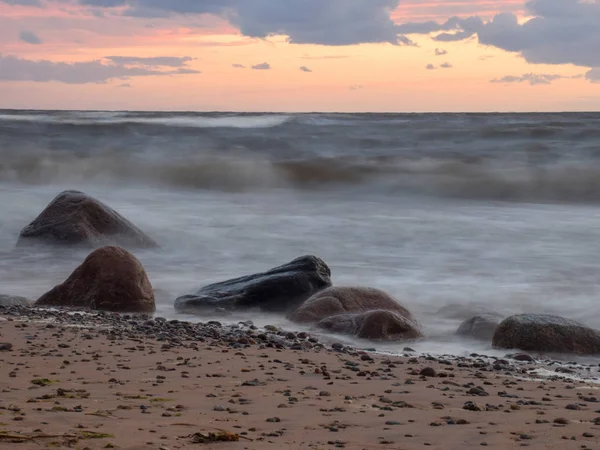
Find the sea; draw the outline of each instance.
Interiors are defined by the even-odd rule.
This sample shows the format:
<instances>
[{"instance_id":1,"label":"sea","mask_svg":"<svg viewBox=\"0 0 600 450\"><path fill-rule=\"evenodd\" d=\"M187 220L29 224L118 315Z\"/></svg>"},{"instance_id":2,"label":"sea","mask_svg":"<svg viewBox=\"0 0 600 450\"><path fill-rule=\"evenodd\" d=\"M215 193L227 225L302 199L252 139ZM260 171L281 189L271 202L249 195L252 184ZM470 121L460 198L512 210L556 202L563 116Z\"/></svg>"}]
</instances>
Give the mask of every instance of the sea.
<instances>
[{"instance_id":1,"label":"sea","mask_svg":"<svg viewBox=\"0 0 600 450\"><path fill-rule=\"evenodd\" d=\"M461 355L476 352L502 355L507 352L492 350L490 343L458 338L455 333L463 317L454 309L460 305L475 313L486 309L506 316L525 312L558 314L600 329L600 151L600 113L510 114L320 114L60 111L0 110L0 294L19 295L34 299L64 280L89 252L82 250L14 250L19 233L63 189L80 189L117 210L160 243L161 250L135 250L157 292L157 315L170 319L204 321L208 319L175 313L174 299L210 283L269 269L309 253L320 257L330 265L334 285L361 285L384 289L414 313L428 338L408 345L420 352ZM251 320L257 325L272 324L290 330L302 329L282 317L251 311L220 319L224 323ZM360 342L341 337L352 344L400 353L407 344Z\"/></svg>"}]
</instances>

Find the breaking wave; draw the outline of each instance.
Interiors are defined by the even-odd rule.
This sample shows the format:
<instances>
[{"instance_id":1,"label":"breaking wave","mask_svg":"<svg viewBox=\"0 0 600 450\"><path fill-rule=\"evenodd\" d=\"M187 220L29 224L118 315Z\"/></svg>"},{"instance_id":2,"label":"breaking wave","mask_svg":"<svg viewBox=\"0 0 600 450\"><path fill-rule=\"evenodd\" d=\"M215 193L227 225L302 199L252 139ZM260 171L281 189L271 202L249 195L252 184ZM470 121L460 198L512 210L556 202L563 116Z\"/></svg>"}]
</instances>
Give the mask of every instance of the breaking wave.
<instances>
[{"instance_id":1,"label":"breaking wave","mask_svg":"<svg viewBox=\"0 0 600 450\"><path fill-rule=\"evenodd\" d=\"M277 188L303 190L347 189L398 195L411 194L478 199L544 202L600 202L600 114L588 113L546 114L353 114L199 113L65 111L4 111L0 115L0 181L30 184L105 183L113 185L168 186L173 188L242 191Z\"/></svg>"},{"instance_id":2,"label":"breaking wave","mask_svg":"<svg viewBox=\"0 0 600 450\"><path fill-rule=\"evenodd\" d=\"M154 116L146 114L142 115L122 112L94 112L80 111L50 114L0 114L0 121L19 123L20 122L29 123L80 126L93 126L106 127L132 124L187 128L236 128L243 129L276 127L284 124L291 118L287 115L269 114L262 115L238 114L211 116L192 114L188 115L184 114L170 115L158 114Z\"/></svg>"},{"instance_id":3,"label":"breaking wave","mask_svg":"<svg viewBox=\"0 0 600 450\"><path fill-rule=\"evenodd\" d=\"M190 189L205 189L229 191L246 191L276 188L307 190L319 190L342 188L386 193L434 195L433 196L518 201L600 202L600 162L561 163L535 166L492 164L487 161L467 161L447 159L431 159L377 158L357 160L350 158L318 158L310 160L295 160L273 161L262 155L240 153L224 156L216 153L171 161L144 159L115 152L98 156L78 156L53 152L46 154L5 156L0 165L0 181L30 184L41 184L89 182L129 185L151 185Z\"/></svg>"}]
</instances>

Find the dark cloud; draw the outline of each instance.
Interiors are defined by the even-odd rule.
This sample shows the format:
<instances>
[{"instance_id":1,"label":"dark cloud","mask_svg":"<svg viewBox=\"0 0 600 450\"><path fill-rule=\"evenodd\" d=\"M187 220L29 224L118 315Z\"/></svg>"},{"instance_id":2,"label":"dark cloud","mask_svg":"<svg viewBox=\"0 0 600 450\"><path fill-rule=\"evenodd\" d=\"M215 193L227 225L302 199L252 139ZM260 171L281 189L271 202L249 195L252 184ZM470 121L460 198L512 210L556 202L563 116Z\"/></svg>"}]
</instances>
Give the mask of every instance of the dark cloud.
<instances>
[{"instance_id":1,"label":"dark cloud","mask_svg":"<svg viewBox=\"0 0 600 450\"><path fill-rule=\"evenodd\" d=\"M254 65L251 68L254 70L270 70L271 68L270 64L265 62L260 64Z\"/></svg>"},{"instance_id":2,"label":"dark cloud","mask_svg":"<svg viewBox=\"0 0 600 450\"><path fill-rule=\"evenodd\" d=\"M0 0L0 3L4 3L13 6L30 6L41 7L43 6L40 0Z\"/></svg>"},{"instance_id":3,"label":"dark cloud","mask_svg":"<svg viewBox=\"0 0 600 450\"><path fill-rule=\"evenodd\" d=\"M538 85L546 85L551 84L554 80L564 79L581 78L581 75L575 76L567 76L556 74L543 74L529 73L518 76L514 76L510 75L506 76L496 79L490 80L491 83L501 83L505 84L524 83L528 83L533 86Z\"/></svg>"},{"instance_id":4,"label":"dark cloud","mask_svg":"<svg viewBox=\"0 0 600 450\"><path fill-rule=\"evenodd\" d=\"M399 0L228 0L77 0L81 4L94 8L126 8L118 13L130 16L152 18L167 17L175 15L210 14L218 16L226 20L248 37L263 38L273 35L287 35L290 42L300 44L349 45L363 43L391 43L397 45L414 45L407 37L398 33L397 26L391 18L391 13L399 6Z\"/></svg>"},{"instance_id":5,"label":"dark cloud","mask_svg":"<svg viewBox=\"0 0 600 450\"><path fill-rule=\"evenodd\" d=\"M21 41L34 45L39 45L43 43L42 39L34 33L30 31L24 30L20 32L19 37Z\"/></svg>"},{"instance_id":6,"label":"dark cloud","mask_svg":"<svg viewBox=\"0 0 600 450\"><path fill-rule=\"evenodd\" d=\"M231 65L233 66L231 67L236 68L245 68L245 66L241 64L235 63Z\"/></svg>"},{"instance_id":7,"label":"dark cloud","mask_svg":"<svg viewBox=\"0 0 600 450\"><path fill-rule=\"evenodd\" d=\"M181 67L185 66L195 58L189 56L179 57L164 56L152 57L118 56L106 56L105 58L116 64L156 67Z\"/></svg>"},{"instance_id":8,"label":"dark cloud","mask_svg":"<svg viewBox=\"0 0 600 450\"><path fill-rule=\"evenodd\" d=\"M445 68L446 69L454 67L449 62L445 62L439 66L442 68Z\"/></svg>"},{"instance_id":9,"label":"dark cloud","mask_svg":"<svg viewBox=\"0 0 600 450\"><path fill-rule=\"evenodd\" d=\"M352 85L348 88L351 90L360 90L364 89L364 86L362 85Z\"/></svg>"},{"instance_id":10,"label":"dark cloud","mask_svg":"<svg viewBox=\"0 0 600 450\"><path fill-rule=\"evenodd\" d=\"M486 23L479 17L471 17L466 19L452 18L443 23L430 22L408 23L399 26L399 32L407 34L414 33L422 34L439 33L432 38L438 41L457 41L476 36L481 44L492 46L511 52L519 53L527 62L545 64L572 64L589 68L600 67L600 3L596 0L532 0L526 3L527 15L533 17L521 24L514 13L499 13Z\"/></svg>"},{"instance_id":11,"label":"dark cloud","mask_svg":"<svg viewBox=\"0 0 600 450\"><path fill-rule=\"evenodd\" d=\"M181 68L174 70L159 70L147 67L129 67L121 64L105 63L100 61L78 62L71 63L42 60L29 60L13 56L0 56L0 80L9 81L25 81L44 82L55 81L70 84L105 83L113 79L126 79L131 77L176 75L201 73L198 71L185 68Z\"/></svg>"},{"instance_id":12,"label":"dark cloud","mask_svg":"<svg viewBox=\"0 0 600 450\"><path fill-rule=\"evenodd\" d=\"M593 68L585 74L585 78L589 81L595 83L600 83L600 68Z\"/></svg>"},{"instance_id":13,"label":"dark cloud","mask_svg":"<svg viewBox=\"0 0 600 450\"><path fill-rule=\"evenodd\" d=\"M312 72L312 70L305 66L301 66L299 69L304 72L308 72L308 73Z\"/></svg>"},{"instance_id":14,"label":"dark cloud","mask_svg":"<svg viewBox=\"0 0 600 450\"><path fill-rule=\"evenodd\" d=\"M432 64L428 64L426 67L427 70L434 70L437 68Z\"/></svg>"},{"instance_id":15,"label":"dark cloud","mask_svg":"<svg viewBox=\"0 0 600 450\"><path fill-rule=\"evenodd\" d=\"M442 56L448 54L448 52L446 50L437 48L435 50L435 55L438 56Z\"/></svg>"}]
</instances>

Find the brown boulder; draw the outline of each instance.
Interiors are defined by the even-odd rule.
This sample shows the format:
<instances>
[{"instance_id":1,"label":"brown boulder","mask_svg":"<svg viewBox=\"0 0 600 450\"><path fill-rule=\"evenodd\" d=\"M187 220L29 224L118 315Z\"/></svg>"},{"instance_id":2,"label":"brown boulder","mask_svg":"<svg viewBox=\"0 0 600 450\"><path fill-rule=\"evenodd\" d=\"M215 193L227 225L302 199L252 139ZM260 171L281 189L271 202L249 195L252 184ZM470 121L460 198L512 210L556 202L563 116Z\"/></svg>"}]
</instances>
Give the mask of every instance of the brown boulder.
<instances>
[{"instance_id":1,"label":"brown boulder","mask_svg":"<svg viewBox=\"0 0 600 450\"><path fill-rule=\"evenodd\" d=\"M394 312L379 310L375 310L359 314L345 314L332 316L322 320L317 323L318 327L333 333L346 334L355 336L359 338L373 340L402 341L421 338L423 336L417 324L413 321Z\"/></svg>"},{"instance_id":2,"label":"brown boulder","mask_svg":"<svg viewBox=\"0 0 600 450\"><path fill-rule=\"evenodd\" d=\"M541 314L522 314L509 317L502 321L495 332L492 343L494 348L515 349L533 352L587 354L600 354L600 331L592 329L576 321L557 316Z\"/></svg>"},{"instance_id":3,"label":"brown boulder","mask_svg":"<svg viewBox=\"0 0 600 450\"><path fill-rule=\"evenodd\" d=\"M147 248L157 247L157 243L129 221L108 206L82 192L72 190L61 193L43 210L41 214L21 231L17 245L20 246L31 243L41 243L59 245L80 245L95 246L111 244Z\"/></svg>"},{"instance_id":4,"label":"brown boulder","mask_svg":"<svg viewBox=\"0 0 600 450\"><path fill-rule=\"evenodd\" d=\"M69 277L65 282L55 287L37 300L34 306L53 306L82 307L98 310L117 312L126 312L151 313L155 311L155 305L153 288L141 263L130 253L119 247L109 246L95 250L85 260Z\"/></svg>"},{"instance_id":5,"label":"brown boulder","mask_svg":"<svg viewBox=\"0 0 600 450\"><path fill-rule=\"evenodd\" d=\"M394 312L407 319L414 321L412 314L392 297L379 289L363 287L330 287L313 295L291 314L290 320L299 323L315 323L332 316L347 314L358 314L375 310L382 310Z\"/></svg>"}]
</instances>

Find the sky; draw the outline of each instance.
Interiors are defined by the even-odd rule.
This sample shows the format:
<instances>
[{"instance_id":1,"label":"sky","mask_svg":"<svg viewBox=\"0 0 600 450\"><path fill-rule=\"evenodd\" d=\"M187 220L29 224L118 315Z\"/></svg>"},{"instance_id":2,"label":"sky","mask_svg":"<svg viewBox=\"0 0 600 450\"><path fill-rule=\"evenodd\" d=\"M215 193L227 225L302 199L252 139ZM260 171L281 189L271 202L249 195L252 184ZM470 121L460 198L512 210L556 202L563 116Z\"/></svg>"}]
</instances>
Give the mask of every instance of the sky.
<instances>
[{"instance_id":1,"label":"sky","mask_svg":"<svg viewBox=\"0 0 600 450\"><path fill-rule=\"evenodd\" d=\"M274 0L0 0L0 108L129 110L411 112L450 111L600 111L600 0Z\"/></svg>"}]
</instances>

